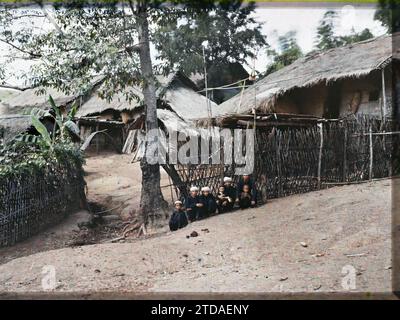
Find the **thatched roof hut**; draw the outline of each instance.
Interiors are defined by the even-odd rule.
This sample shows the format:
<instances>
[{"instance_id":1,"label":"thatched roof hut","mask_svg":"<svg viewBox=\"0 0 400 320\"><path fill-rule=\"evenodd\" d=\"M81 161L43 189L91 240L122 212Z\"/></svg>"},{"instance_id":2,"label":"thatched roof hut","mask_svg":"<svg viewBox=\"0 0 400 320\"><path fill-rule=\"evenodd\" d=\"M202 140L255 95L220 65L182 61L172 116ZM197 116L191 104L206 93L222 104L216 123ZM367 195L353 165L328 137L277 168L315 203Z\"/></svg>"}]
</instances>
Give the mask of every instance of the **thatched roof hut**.
<instances>
[{"instance_id":1,"label":"thatched roof hut","mask_svg":"<svg viewBox=\"0 0 400 320\"><path fill-rule=\"evenodd\" d=\"M111 101L100 98L96 90L80 107L76 115L79 119L79 124L81 128L81 136L84 137L94 131L105 128L105 125L113 123L123 125L122 129L119 127L112 132L108 130L115 140L121 141L125 146L123 150L128 153L132 152L140 143L136 135L145 127L145 113L142 89L140 86L129 86L123 93L115 94ZM158 87L156 92L158 108L157 113L160 126L162 130L177 130L188 135L194 134L194 119L209 117L209 109L215 108L216 104L199 93L196 85L183 73L178 71L166 76L156 76ZM127 101L125 93L130 92L138 98Z\"/></svg>"},{"instance_id":2,"label":"thatched roof hut","mask_svg":"<svg viewBox=\"0 0 400 320\"><path fill-rule=\"evenodd\" d=\"M4 107L3 114L28 114L32 108L38 108L45 109L50 107L48 99L49 95L51 95L57 105L61 106L65 106L74 101L80 95L74 94L70 95L66 95L58 90L50 88L46 89L46 94L42 95L38 95L37 88L31 88L11 95L7 97L1 102Z\"/></svg>"},{"instance_id":3,"label":"thatched roof hut","mask_svg":"<svg viewBox=\"0 0 400 320\"><path fill-rule=\"evenodd\" d=\"M283 98L292 92L297 89L308 88L318 86L327 86L339 80L352 79L358 79L366 76L375 71L382 70L393 60L398 60L400 57L399 51L393 52L392 47L392 35L385 35L380 37L349 45L324 51L314 52L306 56L299 59L292 64L273 73L260 80L232 98L217 106L213 111L214 116L223 118L235 114L250 114L254 108L259 113L266 113L277 112L275 106L279 98ZM285 111L291 113L312 114L309 110L305 110L300 107L293 113L290 105ZM397 41L400 34L393 34L393 41ZM305 100L309 95L304 95L297 100Z\"/></svg>"},{"instance_id":4,"label":"thatched roof hut","mask_svg":"<svg viewBox=\"0 0 400 320\"><path fill-rule=\"evenodd\" d=\"M0 103L2 106L0 109L0 114L29 114L32 108L50 109L49 96L53 96L52 97L57 106L67 109L71 104L75 102L79 105L86 100L88 93L87 91L81 92L75 92L70 94L66 94L54 88L35 87L13 92L12 93L4 94L2 99L0 99ZM102 82L104 77L100 76L95 76L89 85L89 93L94 89ZM0 97L2 97L1 93Z\"/></svg>"},{"instance_id":5,"label":"thatched roof hut","mask_svg":"<svg viewBox=\"0 0 400 320\"><path fill-rule=\"evenodd\" d=\"M157 76L157 80L159 84L156 94L159 100L165 108L176 113L180 118L188 120L200 118L204 118L208 116L207 103L209 103L211 108L215 108L216 104L197 92L197 87L190 79L180 72L175 72L166 77L162 76ZM125 112L139 112L143 107L143 98L142 89L138 86L132 86L127 89L139 98L138 100L127 101L123 93L116 94L111 101L101 99L95 92L80 108L77 113L77 117L85 117L102 114L102 113L116 111L120 113Z\"/></svg>"},{"instance_id":6,"label":"thatched roof hut","mask_svg":"<svg viewBox=\"0 0 400 320\"><path fill-rule=\"evenodd\" d=\"M24 115L17 115L0 115L0 140L4 143L8 141L17 135L27 130L31 125L31 120L30 116Z\"/></svg>"}]
</instances>

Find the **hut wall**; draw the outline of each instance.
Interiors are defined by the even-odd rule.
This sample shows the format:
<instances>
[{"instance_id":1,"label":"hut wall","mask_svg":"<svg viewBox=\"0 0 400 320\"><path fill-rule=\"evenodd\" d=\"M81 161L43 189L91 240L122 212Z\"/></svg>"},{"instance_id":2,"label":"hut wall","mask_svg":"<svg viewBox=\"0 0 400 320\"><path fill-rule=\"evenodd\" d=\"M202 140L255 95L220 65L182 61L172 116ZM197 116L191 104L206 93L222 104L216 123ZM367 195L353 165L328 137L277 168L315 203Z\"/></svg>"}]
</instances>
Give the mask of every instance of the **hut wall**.
<instances>
[{"instance_id":1,"label":"hut wall","mask_svg":"<svg viewBox=\"0 0 400 320\"><path fill-rule=\"evenodd\" d=\"M278 99L276 103L274 108L276 113L300 113L300 111L298 105L294 102L292 97L290 96L282 96L284 97Z\"/></svg>"},{"instance_id":2,"label":"hut wall","mask_svg":"<svg viewBox=\"0 0 400 320\"><path fill-rule=\"evenodd\" d=\"M103 112L100 114L98 116L100 120L114 120L114 111L110 110Z\"/></svg>"},{"instance_id":3,"label":"hut wall","mask_svg":"<svg viewBox=\"0 0 400 320\"><path fill-rule=\"evenodd\" d=\"M287 93L278 99L275 105L274 111L280 113L284 113L305 114L322 117L329 117L331 110L326 110L334 106L328 104L334 97L338 98L339 117L343 117L353 113L368 115L381 116L381 108L383 104L381 71L376 71L365 77L359 78L353 78L341 80L336 87L328 86L324 83L319 84L308 88L300 88ZM392 75L388 67L385 73L385 91L387 107L386 114L389 115L392 113Z\"/></svg>"},{"instance_id":4,"label":"hut wall","mask_svg":"<svg viewBox=\"0 0 400 320\"><path fill-rule=\"evenodd\" d=\"M121 118L123 123L125 124L129 123L127 122L133 118L133 115L131 111L122 111L121 114Z\"/></svg>"},{"instance_id":5,"label":"hut wall","mask_svg":"<svg viewBox=\"0 0 400 320\"><path fill-rule=\"evenodd\" d=\"M342 93L342 97L340 107L340 116L345 116L354 113L377 116L381 116L381 109L383 106L383 100L382 83L381 72L377 71L365 77L356 79L347 79L343 80ZM392 77L390 71L385 71L385 91L387 107L386 114L391 114L392 86Z\"/></svg>"},{"instance_id":6,"label":"hut wall","mask_svg":"<svg viewBox=\"0 0 400 320\"><path fill-rule=\"evenodd\" d=\"M277 112L283 112L292 113L313 115L322 117L324 113L324 105L327 94L326 86L322 84L319 84L312 87L308 88L295 89L286 96L293 102L294 107L292 107L283 111L278 110ZM283 98L279 100L284 100Z\"/></svg>"}]
</instances>

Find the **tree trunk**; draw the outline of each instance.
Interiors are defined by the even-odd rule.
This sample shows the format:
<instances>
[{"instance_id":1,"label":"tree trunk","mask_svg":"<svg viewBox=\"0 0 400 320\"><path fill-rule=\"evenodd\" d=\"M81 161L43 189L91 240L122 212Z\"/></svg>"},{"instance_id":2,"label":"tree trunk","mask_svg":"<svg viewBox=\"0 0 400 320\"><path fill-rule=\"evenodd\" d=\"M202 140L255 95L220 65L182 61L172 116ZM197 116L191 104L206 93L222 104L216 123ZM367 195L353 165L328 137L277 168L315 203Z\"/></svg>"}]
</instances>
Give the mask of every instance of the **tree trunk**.
<instances>
[{"instance_id":1,"label":"tree trunk","mask_svg":"<svg viewBox=\"0 0 400 320\"><path fill-rule=\"evenodd\" d=\"M158 129L157 114L157 104L155 80L152 68L151 56L150 55L149 34L147 8L145 2L139 5L137 18L138 38L140 46L139 53L140 58L141 72L144 79L143 89L144 103L146 107L146 130ZM149 164L144 156L140 162L142 174L142 183L140 207L140 212L142 216L143 222L146 226L153 228L163 225L163 221L166 216L167 203L164 199L161 191L160 182L160 164ZM155 143L159 143L156 141L146 141L145 150L147 150Z\"/></svg>"}]
</instances>

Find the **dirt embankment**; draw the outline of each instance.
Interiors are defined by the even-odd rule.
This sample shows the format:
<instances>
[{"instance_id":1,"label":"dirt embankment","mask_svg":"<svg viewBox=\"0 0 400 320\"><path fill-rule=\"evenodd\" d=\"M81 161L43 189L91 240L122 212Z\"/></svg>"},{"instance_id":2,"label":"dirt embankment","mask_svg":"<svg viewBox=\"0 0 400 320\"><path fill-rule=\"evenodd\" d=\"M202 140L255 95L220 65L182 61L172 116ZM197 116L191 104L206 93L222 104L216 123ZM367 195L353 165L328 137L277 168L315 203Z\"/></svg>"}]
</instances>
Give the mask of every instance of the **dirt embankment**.
<instances>
[{"instance_id":1,"label":"dirt embankment","mask_svg":"<svg viewBox=\"0 0 400 320\"><path fill-rule=\"evenodd\" d=\"M0 266L0 292L25 292L42 291L43 267L49 265L54 267L56 279L56 292L116 291L121 292L243 292L318 292L347 291L343 286L345 273L354 270L355 281L351 291L381 292L390 290L391 271L390 244L391 209L391 179L376 182L346 186L273 200L262 207L219 215L192 224L181 230L149 239L125 243L100 244L49 251L13 260ZM198 232L198 237L186 237L194 230ZM108 183L103 176L103 184L106 189Z\"/></svg>"},{"instance_id":2,"label":"dirt embankment","mask_svg":"<svg viewBox=\"0 0 400 320\"><path fill-rule=\"evenodd\" d=\"M104 208L111 210L112 213L119 214L123 220L127 220L133 217L137 211L140 202L141 182L141 172L139 162L131 163L132 155L122 155L110 153L101 153L103 154L89 156L86 160L85 170L86 174L85 179L88 186L88 201L96 203ZM170 204L172 202L170 184L168 176L161 168L161 184L164 197Z\"/></svg>"}]
</instances>

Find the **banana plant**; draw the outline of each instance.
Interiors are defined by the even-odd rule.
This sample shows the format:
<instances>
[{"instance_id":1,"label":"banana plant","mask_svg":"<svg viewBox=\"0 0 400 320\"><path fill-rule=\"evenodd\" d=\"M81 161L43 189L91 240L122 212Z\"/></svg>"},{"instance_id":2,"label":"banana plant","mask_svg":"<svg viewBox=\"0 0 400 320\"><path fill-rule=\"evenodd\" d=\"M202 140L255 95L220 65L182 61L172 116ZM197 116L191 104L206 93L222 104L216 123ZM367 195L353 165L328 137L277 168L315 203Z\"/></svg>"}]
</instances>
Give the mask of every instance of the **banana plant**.
<instances>
[{"instance_id":1,"label":"banana plant","mask_svg":"<svg viewBox=\"0 0 400 320\"><path fill-rule=\"evenodd\" d=\"M33 126L39 134L39 136L34 136L26 134L18 136L16 140L34 142L43 145L53 151L57 134L59 133L61 140L64 140L66 134L69 132L79 137L79 127L73 122L77 109L76 105L74 103L66 116L63 115L59 107L55 103L53 98L49 95L49 102L52 110L45 110L38 108L33 108L30 112L31 122ZM50 134L47 128L40 120L42 118L50 118L54 120L53 132Z\"/></svg>"}]
</instances>

